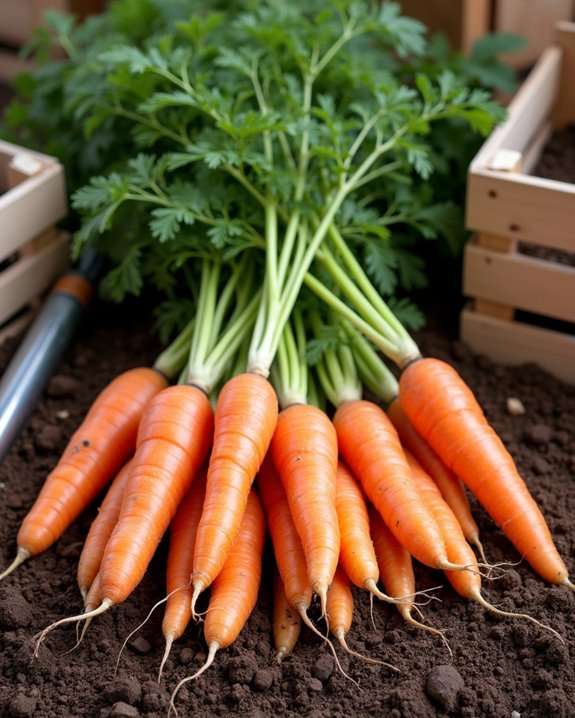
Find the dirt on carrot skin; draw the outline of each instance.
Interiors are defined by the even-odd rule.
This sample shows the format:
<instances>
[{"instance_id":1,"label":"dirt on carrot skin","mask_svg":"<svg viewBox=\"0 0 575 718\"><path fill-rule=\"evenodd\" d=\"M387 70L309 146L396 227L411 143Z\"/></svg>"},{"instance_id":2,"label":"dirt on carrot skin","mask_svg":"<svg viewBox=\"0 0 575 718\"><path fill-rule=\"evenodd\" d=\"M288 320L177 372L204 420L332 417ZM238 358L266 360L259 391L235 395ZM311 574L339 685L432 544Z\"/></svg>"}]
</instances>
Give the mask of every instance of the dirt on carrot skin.
<instances>
[{"instance_id":1,"label":"dirt on carrot skin","mask_svg":"<svg viewBox=\"0 0 575 718\"><path fill-rule=\"evenodd\" d=\"M454 652L453 662L439 640L406 626L390 606L375 604L376 631L370 623L368 597L355 591L356 617L348 640L354 649L397 665L401 675L340 655L343 667L361 684L361 691L336 672L326 648L306 630L292 656L279 667L273 660L271 624L271 574L268 563L258 606L235 645L219 654L214 667L198 681L182 689L176 702L182 716L218 716L338 718L353 716L404 718L429 718L448 716L509 718L514 710L524 718L568 718L575 715L574 623L575 593L543 584L523 562L486 588L487 597L502 608L529 611L564 634L566 645L526 622L502 620L457 597L438 573L417 567L419 589L442 583L441 603L433 602L423 609L428 622L446 629ZM51 718L61 717L166 716L169 693L178 681L202 665L206 654L199 626L194 626L174 645L160 688L155 682L162 651L161 609L125 651L116 681L113 677L113 666L123 638L145 617L149 607L163 595L166 547L163 543L146 578L129 601L93 622L83 646L70 655L61 655L74 644L74 630L68 627L53 632L35 661L32 657L32 635L52 621L81 609L74 575L80 548L95 510L91 508L51 550L20 568L13 577L0 584L0 716ZM423 351L453 362L476 392L489 418L510 449L549 522L562 555L569 561L575 554L575 388L567 387L535 367L502 368L470 353L463 346L431 333L420 337ZM30 425L0 468L0 561L4 566L13 553L18 525L70 435L99 390L119 371L151 361L157 348L142 326L134 328L130 317L115 313L113 323L102 311L91 316L90 325L62 365ZM517 561L517 554L481 510L474 509L490 561ZM506 409L507 398L520 398L527 412L522 416L511 416ZM0 347L0 368L6 363L10 347Z\"/></svg>"}]
</instances>

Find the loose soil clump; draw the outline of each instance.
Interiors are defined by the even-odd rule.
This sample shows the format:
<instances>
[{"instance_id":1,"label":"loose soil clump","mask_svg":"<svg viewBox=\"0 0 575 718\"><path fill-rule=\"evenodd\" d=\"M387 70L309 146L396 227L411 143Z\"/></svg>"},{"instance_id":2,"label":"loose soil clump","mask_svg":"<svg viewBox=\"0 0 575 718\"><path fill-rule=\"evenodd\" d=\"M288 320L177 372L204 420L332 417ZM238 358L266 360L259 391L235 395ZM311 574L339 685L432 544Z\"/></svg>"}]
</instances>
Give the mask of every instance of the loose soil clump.
<instances>
[{"instance_id":1,"label":"loose soil clump","mask_svg":"<svg viewBox=\"0 0 575 718\"><path fill-rule=\"evenodd\" d=\"M528 623L501 619L456 596L439 573L417 566L418 589L443 584L440 600L423 608L427 621L446 630L454 653L452 661L440 641L405 625L393 607L375 603L375 630L370 621L368 595L355 591L355 618L349 640L352 648L398 666L400 674L341 655L341 664L361 685L360 691L336 671L328 651L311 633L304 631L294 654L278 666L274 660L271 630L270 570L266 567L259 603L236 643L220 655L208 674L181 690L176 703L181 715L203 718L214 716L342 718L353 716L401 718L476 717L509 718L514 710L524 718L568 718L575 715L574 616L575 594L546 585L521 561L498 580L484 585L487 597L503 609L526 611L557 629L565 637L566 645ZM0 716L28 718L142 716L154 718L166 716L169 694L178 681L198 668L207 657L200 624L192 626L174 647L160 686L155 681L163 647L160 610L125 650L116 679L112 670L122 641L164 594L165 541L144 580L127 602L94 621L82 646L70 655L63 655L74 643L73 627L52 632L37 660L32 658L32 636L47 624L82 608L74 576L82 541L95 514L94 506L45 554L30 561L0 585ZM534 366L504 369L433 332L419 337L423 351L453 363L476 393L489 419L514 456L525 479L548 520L559 549L575 573L572 558L575 554L575 391ZM3 566L12 558L18 526L68 439L99 391L121 370L151 363L158 348L143 325L134 327L133 317L107 310L92 315L82 336L59 369L29 425L0 469L0 561ZM473 505L490 561L520 561L513 548L482 510ZM520 398L526 412L515 416L507 411L508 398ZM0 347L0 368L4 366L14 345Z\"/></svg>"}]
</instances>

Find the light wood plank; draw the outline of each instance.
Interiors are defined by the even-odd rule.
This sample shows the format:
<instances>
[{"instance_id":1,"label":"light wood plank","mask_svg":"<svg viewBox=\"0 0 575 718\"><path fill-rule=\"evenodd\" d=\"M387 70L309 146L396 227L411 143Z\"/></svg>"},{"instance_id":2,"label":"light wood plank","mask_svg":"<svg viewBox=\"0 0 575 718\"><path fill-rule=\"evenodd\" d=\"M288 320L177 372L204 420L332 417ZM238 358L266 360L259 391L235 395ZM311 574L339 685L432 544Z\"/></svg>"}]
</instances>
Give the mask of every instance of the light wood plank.
<instances>
[{"instance_id":1,"label":"light wood plank","mask_svg":"<svg viewBox=\"0 0 575 718\"><path fill-rule=\"evenodd\" d=\"M0 324L8 319L34 299L52 284L56 277L64 271L68 263L69 253L68 235L61 232L55 240L38 252L21 258L7 269L0 273Z\"/></svg>"},{"instance_id":2,"label":"light wood plank","mask_svg":"<svg viewBox=\"0 0 575 718\"><path fill-rule=\"evenodd\" d=\"M546 50L520 89L507 109L507 116L504 122L495 129L475 157L470 166L471 174L488 166L490 161L500 149L515 150L523 154L550 113L558 91L562 52L558 47L551 47Z\"/></svg>"},{"instance_id":3,"label":"light wood plank","mask_svg":"<svg viewBox=\"0 0 575 718\"><path fill-rule=\"evenodd\" d=\"M1 6L0 39L5 42L11 44L19 45L25 42L28 38L33 27L34 19L34 9L32 0L1 0Z\"/></svg>"},{"instance_id":4,"label":"light wood plank","mask_svg":"<svg viewBox=\"0 0 575 718\"><path fill-rule=\"evenodd\" d=\"M553 44L555 37L555 26L558 21L573 19L574 1L569 0L496 0L494 14L495 27L497 31L514 33L526 37L527 45L523 50L502 56L504 60L516 68L526 67L536 61L545 48Z\"/></svg>"},{"instance_id":5,"label":"light wood plank","mask_svg":"<svg viewBox=\"0 0 575 718\"><path fill-rule=\"evenodd\" d=\"M481 314L497 318L501 320L511 322L514 317L514 307L489 300L478 298L474 300L474 305L475 311Z\"/></svg>"},{"instance_id":6,"label":"light wood plank","mask_svg":"<svg viewBox=\"0 0 575 718\"><path fill-rule=\"evenodd\" d=\"M67 208L63 169L58 163L52 162L44 171L21 183L0 197L0 262L24 244L61 219L66 215Z\"/></svg>"},{"instance_id":7,"label":"light wood plank","mask_svg":"<svg viewBox=\"0 0 575 718\"><path fill-rule=\"evenodd\" d=\"M516 252L506 253L491 251L472 241L466 246L464 258L464 269L463 292L467 296L491 301L562 320L575 322L575 268L527 256Z\"/></svg>"},{"instance_id":8,"label":"light wood plank","mask_svg":"<svg viewBox=\"0 0 575 718\"><path fill-rule=\"evenodd\" d=\"M468 308L461 313L460 332L462 340L474 350L504 364L516 365L530 362L538 364L564 381L575 383L575 336L544 329L516 321L508 322L477 314Z\"/></svg>"},{"instance_id":9,"label":"light wood plank","mask_svg":"<svg viewBox=\"0 0 575 718\"><path fill-rule=\"evenodd\" d=\"M469 229L493 235L508 236L536 244L575 252L575 185L526 175L514 175L486 170L476 170L469 175L467 190L466 225Z\"/></svg>"},{"instance_id":10,"label":"light wood plank","mask_svg":"<svg viewBox=\"0 0 575 718\"><path fill-rule=\"evenodd\" d=\"M554 121L555 125L561 127L570 122L575 121L575 23L561 22L557 28L557 42L563 53L563 57L560 80L560 86L554 111Z\"/></svg>"},{"instance_id":11,"label":"light wood plank","mask_svg":"<svg viewBox=\"0 0 575 718\"><path fill-rule=\"evenodd\" d=\"M476 236L474 240L476 244L487 249L502 253L511 252L515 250L517 242L511 238L481 233Z\"/></svg>"},{"instance_id":12,"label":"light wood plank","mask_svg":"<svg viewBox=\"0 0 575 718\"><path fill-rule=\"evenodd\" d=\"M464 5L467 0L402 0L401 4L403 14L416 18L426 25L431 33L441 32L447 36L452 46L456 48L462 48L464 17Z\"/></svg>"},{"instance_id":13,"label":"light wood plank","mask_svg":"<svg viewBox=\"0 0 575 718\"><path fill-rule=\"evenodd\" d=\"M461 48L465 53L469 53L476 41L490 31L491 19L491 0L464 0L463 7L463 20L461 32ZM450 3L452 7L453 2Z\"/></svg>"},{"instance_id":14,"label":"light wood plank","mask_svg":"<svg viewBox=\"0 0 575 718\"><path fill-rule=\"evenodd\" d=\"M552 127L551 122L545 122L536 134L533 140L522 156L523 162L523 173L530 174L534 169L541 156L542 150L550 138L552 133Z\"/></svg>"}]
</instances>

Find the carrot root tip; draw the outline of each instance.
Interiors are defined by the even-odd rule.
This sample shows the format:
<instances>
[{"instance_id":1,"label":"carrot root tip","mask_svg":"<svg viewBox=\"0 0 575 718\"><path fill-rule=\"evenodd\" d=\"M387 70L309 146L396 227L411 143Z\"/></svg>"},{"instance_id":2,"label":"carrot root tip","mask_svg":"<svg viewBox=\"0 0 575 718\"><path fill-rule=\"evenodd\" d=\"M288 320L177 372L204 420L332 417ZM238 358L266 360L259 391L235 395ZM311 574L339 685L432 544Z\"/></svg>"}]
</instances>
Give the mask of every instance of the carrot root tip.
<instances>
[{"instance_id":1,"label":"carrot root tip","mask_svg":"<svg viewBox=\"0 0 575 718\"><path fill-rule=\"evenodd\" d=\"M400 607L400 612L405 621L413 626L437 636L440 637L451 657L453 657L453 652L445 633L441 629L435 628L414 618L411 613L411 606ZM423 620L423 614L415 604L413 607L418 613Z\"/></svg>"},{"instance_id":2,"label":"carrot root tip","mask_svg":"<svg viewBox=\"0 0 575 718\"><path fill-rule=\"evenodd\" d=\"M10 565L0 574L0 581L7 577L17 568L29 558L30 558L31 554L30 552L23 548L19 547L16 555L14 559Z\"/></svg>"},{"instance_id":3,"label":"carrot root tip","mask_svg":"<svg viewBox=\"0 0 575 718\"><path fill-rule=\"evenodd\" d=\"M378 588L375 580L371 578L366 580L364 585L373 597L374 596L383 601L394 604L398 602L398 600L388 595L383 592Z\"/></svg>"},{"instance_id":4,"label":"carrot root tip","mask_svg":"<svg viewBox=\"0 0 575 718\"><path fill-rule=\"evenodd\" d=\"M287 655L287 650L284 646L277 651L276 656L276 660L278 664L281 664L283 660Z\"/></svg>"},{"instance_id":5,"label":"carrot root tip","mask_svg":"<svg viewBox=\"0 0 575 718\"><path fill-rule=\"evenodd\" d=\"M572 583L568 577L566 577L561 583L566 586L572 590L575 590L575 584Z\"/></svg>"},{"instance_id":6,"label":"carrot root tip","mask_svg":"<svg viewBox=\"0 0 575 718\"><path fill-rule=\"evenodd\" d=\"M565 644L565 640L559 632L528 614L524 613L512 612L500 609L487 601L480 592L477 592L472 594L471 598L474 600L487 610L488 610L498 615L511 618L521 618L529 621L553 634L564 646Z\"/></svg>"},{"instance_id":7,"label":"carrot root tip","mask_svg":"<svg viewBox=\"0 0 575 718\"><path fill-rule=\"evenodd\" d=\"M175 699L182 686L188 682L195 680L211 666L220 647L216 641L209 644L209 651L205 662L201 668L192 675L183 679L178 683L171 696L168 711L168 718L172 712L176 715L178 714L175 705Z\"/></svg>"},{"instance_id":8,"label":"carrot root tip","mask_svg":"<svg viewBox=\"0 0 575 718\"><path fill-rule=\"evenodd\" d=\"M200 595L205 588L203 582L199 581L194 581L192 585L193 587L193 592L191 600L191 606L192 616L195 621L197 621L200 615L195 611L197 601Z\"/></svg>"},{"instance_id":9,"label":"carrot root tip","mask_svg":"<svg viewBox=\"0 0 575 718\"><path fill-rule=\"evenodd\" d=\"M166 637L166 643L164 653L160 664L157 681L160 685L163 671L166 662L168 658L173 644L174 638L171 634Z\"/></svg>"},{"instance_id":10,"label":"carrot root tip","mask_svg":"<svg viewBox=\"0 0 575 718\"><path fill-rule=\"evenodd\" d=\"M41 644L42 644L48 634L56 628L65 624L88 620L105 612L111 608L113 604L111 600L105 598L100 605L95 609L91 611L61 619L51 624L44 629L37 635L34 653L34 657L37 658Z\"/></svg>"},{"instance_id":11,"label":"carrot root tip","mask_svg":"<svg viewBox=\"0 0 575 718\"><path fill-rule=\"evenodd\" d=\"M390 663L364 655L350 648L347 642L343 629L338 629L334 634L341 646L347 653L360 659L368 663L384 666L396 672L401 673L400 669Z\"/></svg>"}]
</instances>

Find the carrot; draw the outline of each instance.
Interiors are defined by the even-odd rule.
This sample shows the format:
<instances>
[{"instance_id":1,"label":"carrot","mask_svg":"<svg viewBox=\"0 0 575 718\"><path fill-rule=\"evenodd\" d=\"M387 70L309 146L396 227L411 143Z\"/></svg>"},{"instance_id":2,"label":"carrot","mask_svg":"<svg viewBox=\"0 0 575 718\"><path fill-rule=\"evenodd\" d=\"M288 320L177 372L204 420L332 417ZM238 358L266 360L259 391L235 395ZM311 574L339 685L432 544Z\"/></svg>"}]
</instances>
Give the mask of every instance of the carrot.
<instances>
[{"instance_id":1,"label":"carrot","mask_svg":"<svg viewBox=\"0 0 575 718\"><path fill-rule=\"evenodd\" d=\"M252 489L248 495L246 506L237 536L223 568L213 583L205 624L205 638L208 645L208 656L204 664L195 674L184 679L176 686L170 701L170 711L175 710L174 701L177 693L184 684L197 678L212 665L217 651L228 647L238 636L255 606L260 585L262 556L265 536L265 519L257 494Z\"/></svg>"},{"instance_id":2,"label":"carrot","mask_svg":"<svg viewBox=\"0 0 575 718\"><path fill-rule=\"evenodd\" d=\"M400 614L406 622L441 637L450 652L451 650L443 632L419 621L412 616L413 610L418 610L414 600L415 592L415 577L413 567L412 558L408 551L400 544L386 525L379 514L371 507L369 512L370 530L379 567L380 575L387 592L398 600L397 607Z\"/></svg>"},{"instance_id":3,"label":"carrot","mask_svg":"<svg viewBox=\"0 0 575 718\"><path fill-rule=\"evenodd\" d=\"M320 598L323 614L325 614L327 591L337 568L340 546L340 539L336 501L337 437L333 425L325 413L313 406L296 404L289 407L280 413L270 449L274 464L280 476L285 490L296 529L301 539L306 560L307 570L313 590Z\"/></svg>"},{"instance_id":4,"label":"carrot","mask_svg":"<svg viewBox=\"0 0 575 718\"><path fill-rule=\"evenodd\" d=\"M360 588L366 588L374 595L384 600L394 602L394 599L384 594L378 589L379 571L376 555L370 533L368 512L365 500L361 489L345 465L339 461L336 479L336 506L341 538L340 562L346 574L353 583Z\"/></svg>"},{"instance_id":5,"label":"carrot","mask_svg":"<svg viewBox=\"0 0 575 718\"><path fill-rule=\"evenodd\" d=\"M92 501L127 460L135 445L138 425L145 407L153 396L166 386L166 378L156 370L145 368L136 368L123 373L111 382L98 396L81 425L72 437L56 467L47 478L37 499L21 525L17 539L17 554L13 562L0 576L0 580L6 577L25 560L46 550L57 540L74 520Z\"/></svg>"},{"instance_id":6,"label":"carrot","mask_svg":"<svg viewBox=\"0 0 575 718\"><path fill-rule=\"evenodd\" d=\"M276 425L278 410L277 399L272 386L263 376L253 373L245 373L236 376L225 384L219 396L215 416L214 442L208 469L204 508L198 529L194 551L192 582L193 589L192 612L199 594L212 583L222 569L236 539L252 484L266 453Z\"/></svg>"},{"instance_id":7,"label":"carrot","mask_svg":"<svg viewBox=\"0 0 575 718\"><path fill-rule=\"evenodd\" d=\"M301 630L301 618L298 612L288 602L280 575L277 572L274 578L274 593L273 626L274 642L276 650L276 658L279 664L287 656L291 654L298 640Z\"/></svg>"},{"instance_id":8,"label":"carrot","mask_svg":"<svg viewBox=\"0 0 575 718\"><path fill-rule=\"evenodd\" d=\"M162 671L171 649L173 642L182 636L191 618L191 588L190 581L192 569L195 538L202 511L205 494L205 477L201 476L195 481L180 505L171 525L171 533L167 564L167 589L168 597L162 627L166 645L159 671L158 682L160 682Z\"/></svg>"},{"instance_id":9,"label":"carrot","mask_svg":"<svg viewBox=\"0 0 575 718\"><path fill-rule=\"evenodd\" d=\"M400 378L400 400L403 409L416 430L436 452L447 467L463 480L483 506L537 573L550 582L575 588L569 579L567 569L554 544L544 517L519 474L511 456L487 421L473 394L455 370L444 362L434 359L421 359L410 364Z\"/></svg>"},{"instance_id":10,"label":"carrot","mask_svg":"<svg viewBox=\"0 0 575 718\"><path fill-rule=\"evenodd\" d=\"M323 641L327 644L341 673L349 678L342 668L332 643L314 625L309 617L308 612L312 598L312 589L307 570L304 550L293 519L284 487L268 454L262 465L257 480L268 523L278 569L287 601L298 613L305 625Z\"/></svg>"},{"instance_id":11,"label":"carrot","mask_svg":"<svg viewBox=\"0 0 575 718\"><path fill-rule=\"evenodd\" d=\"M376 405L371 402L359 400L342 403L337 410L334 419L341 454L354 475L361 481L363 489L399 542L414 556L423 563L434 568L464 568L455 565L448 559L441 531L434 517L423 503L413 483L410 470L396 432L386 414Z\"/></svg>"},{"instance_id":12,"label":"carrot","mask_svg":"<svg viewBox=\"0 0 575 718\"><path fill-rule=\"evenodd\" d=\"M130 461L121 470L112 483L99 509L96 517L90 527L79 560L77 571L77 582L82 596L85 602L88 592L100 568L101 562L107 543L118 520L130 469Z\"/></svg>"},{"instance_id":13,"label":"carrot","mask_svg":"<svg viewBox=\"0 0 575 718\"><path fill-rule=\"evenodd\" d=\"M348 646L346 638L351 628L353 617L353 598L350 581L340 565L337 569L327 594L327 619L330 630L345 651L350 654L368 662L387 666L393 670L398 671L398 669L390 664L363 655L355 651Z\"/></svg>"},{"instance_id":14,"label":"carrot","mask_svg":"<svg viewBox=\"0 0 575 718\"><path fill-rule=\"evenodd\" d=\"M446 571L446 576L457 593L466 599L474 601L486 609L499 615L515 618L524 618L551 632L563 642L563 638L553 629L540 622L528 614L505 611L497 608L488 602L482 594L481 589L481 576L475 555L465 538L460 525L455 516L443 498L438 488L413 456L407 454L408 461L413 474L414 481L422 498L430 510L435 516L441 527L450 560L459 563L465 563L470 566L470 571Z\"/></svg>"},{"instance_id":15,"label":"carrot","mask_svg":"<svg viewBox=\"0 0 575 718\"><path fill-rule=\"evenodd\" d=\"M257 479L257 484L267 520L278 568L288 603L296 609L306 623L310 622L307 613L312 600L312 590L307 571L303 547L294 523L285 491L274 466L268 454L261 467Z\"/></svg>"},{"instance_id":16,"label":"carrot","mask_svg":"<svg viewBox=\"0 0 575 718\"><path fill-rule=\"evenodd\" d=\"M125 495L117 524L109 540L101 563L102 603L91 612L65 618L52 624L42 631L36 643L36 654L47 633L62 624L84 620L99 615L128 597L141 580L152 557L179 504L205 459L211 443L213 428L213 413L207 396L195 386L179 385L167 388L154 397L147 407L139 428L136 454L132 460Z\"/></svg>"},{"instance_id":17,"label":"carrot","mask_svg":"<svg viewBox=\"0 0 575 718\"><path fill-rule=\"evenodd\" d=\"M459 521L466 539L478 548L483 561L487 563L482 544L479 537L479 529L472 515L470 506L461 480L448 469L434 451L416 431L405 414L397 397L392 402L387 409L387 413L395 428L404 447L410 451L437 485L443 497Z\"/></svg>"}]
</instances>

